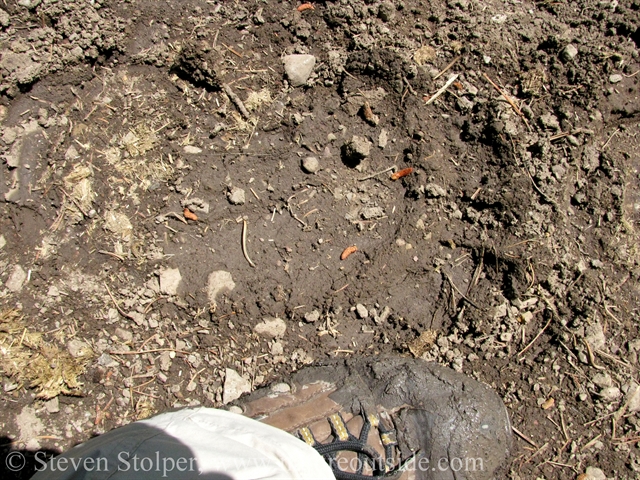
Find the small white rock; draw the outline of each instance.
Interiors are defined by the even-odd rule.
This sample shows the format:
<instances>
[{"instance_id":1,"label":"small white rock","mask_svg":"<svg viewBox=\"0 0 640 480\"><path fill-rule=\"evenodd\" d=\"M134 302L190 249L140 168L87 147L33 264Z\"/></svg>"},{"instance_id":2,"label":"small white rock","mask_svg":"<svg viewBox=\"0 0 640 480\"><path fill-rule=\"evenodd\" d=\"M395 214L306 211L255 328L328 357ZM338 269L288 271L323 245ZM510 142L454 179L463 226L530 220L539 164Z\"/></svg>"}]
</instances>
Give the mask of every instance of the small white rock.
<instances>
[{"instance_id":1,"label":"small white rock","mask_svg":"<svg viewBox=\"0 0 640 480\"><path fill-rule=\"evenodd\" d=\"M11 274L6 282L6 287L12 292L18 292L22 289L27 278L27 274L24 270L20 265L15 265L13 270Z\"/></svg>"},{"instance_id":2,"label":"small white rock","mask_svg":"<svg viewBox=\"0 0 640 480\"><path fill-rule=\"evenodd\" d=\"M283 337L286 331L286 325L285 321L279 318L266 318L254 327L254 331L258 334L268 338L279 338Z\"/></svg>"},{"instance_id":3,"label":"small white rock","mask_svg":"<svg viewBox=\"0 0 640 480\"><path fill-rule=\"evenodd\" d=\"M184 147L183 151L187 154L198 154L202 152L202 149L198 147L190 145L188 145Z\"/></svg>"},{"instance_id":4,"label":"small white rock","mask_svg":"<svg viewBox=\"0 0 640 480\"><path fill-rule=\"evenodd\" d=\"M311 312L309 312L305 314L304 318L306 323L313 323L319 320L320 316L320 312L318 310L314 310Z\"/></svg>"},{"instance_id":5,"label":"small white rock","mask_svg":"<svg viewBox=\"0 0 640 480\"><path fill-rule=\"evenodd\" d=\"M594 467L587 467L585 477L582 477L582 480L607 480L607 478L603 471L601 469Z\"/></svg>"},{"instance_id":6,"label":"small white rock","mask_svg":"<svg viewBox=\"0 0 640 480\"><path fill-rule=\"evenodd\" d=\"M621 82L623 79L622 75L618 74L612 74L609 78L610 83L615 84Z\"/></svg>"},{"instance_id":7,"label":"small white rock","mask_svg":"<svg viewBox=\"0 0 640 480\"><path fill-rule=\"evenodd\" d=\"M159 280L160 286L160 291L165 294L173 296L177 294L179 285L180 285L182 278L180 272L177 268L173 269L169 268L171 269L166 269L160 272Z\"/></svg>"},{"instance_id":8,"label":"small white rock","mask_svg":"<svg viewBox=\"0 0 640 480\"><path fill-rule=\"evenodd\" d=\"M313 174L317 172L319 169L319 162L317 158L315 157L307 157L302 160L302 169L307 173Z\"/></svg>"},{"instance_id":9,"label":"small white rock","mask_svg":"<svg viewBox=\"0 0 640 480\"><path fill-rule=\"evenodd\" d=\"M278 394L287 393L291 391L291 386L286 383L278 383L271 386L271 391L274 393Z\"/></svg>"},{"instance_id":10,"label":"small white rock","mask_svg":"<svg viewBox=\"0 0 640 480\"><path fill-rule=\"evenodd\" d=\"M316 58L312 55L304 54L295 54L293 55L286 55L283 60L285 71L291 85L295 87L304 85L306 83L312 72L316 62Z\"/></svg>"},{"instance_id":11,"label":"small white rock","mask_svg":"<svg viewBox=\"0 0 640 480\"><path fill-rule=\"evenodd\" d=\"M225 379L223 390L223 403L226 404L231 402L241 397L243 394L251 391L251 383L246 379L239 375L235 370L226 368Z\"/></svg>"},{"instance_id":12,"label":"small white rock","mask_svg":"<svg viewBox=\"0 0 640 480\"><path fill-rule=\"evenodd\" d=\"M568 44L562 52L562 59L566 61L569 61L574 59L578 54L578 50L576 46L571 44Z\"/></svg>"},{"instance_id":13,"label":"small white rock","mask_svg":"<svg viewBox=\"0 0 640 480\"><path fill-rule=\"evenodd\" d=\"M85 356L91 352L91 347L86 343L80 340L76 339L71 339L67 344L67 348L69 353L72 357L77 358Z\"/></svg>"},{"instance_id":14,"label":"small white rock","mask_svg":"<svg viewBox=\"0 0 640 480\"><path fill-rule=\"evenodd\" d=\"M237 187L233 187L227 194L229 202L234 205L243 205L246 200L245 195L245 191L242 189Z\"/></svg>"},{"instance_id":15,"label":"small white rock","mask_svg":"<svg viewBox=\"0 0 640 480\"><path fill-rule=\"evenodd\" d=\"M46 411L50 414L58 413L60 411L59 404L59 397L55 397L45 402L44 404Z\"/></svg>"},{"instance_id":16,"label":"small white rock","mask_svg":"<svg viewBox=\"0 0 640 480\"><path fill-rule=\"evenodd\" d=\"M356 307L356 312L358 316L360 319L364 319L368 318L369 314L368 310L365 306L361 304L357 304Z\"/></svg>"},{"instance_id":17,"label":"small white rock","mask_svg":"<svg viewBox=\"0 0 640 480\"><path fill-rule=\"evenodd\" d=\"M388 143L388 133L386 129L382 129L379 135L378 140L378 144L379 148L385 148Z\"/></svg>"},{"instance_id":18,"label":"small white rock","mask_svg":"<svg viewBox=\"0 0 640 480\"><path fill-rule=\"evenodd\" d=\"M0 249L4 248L5 244L6 246L6 241L4 236L2 235L0 235Z\"/></svg>"},{"instance_id":19,"label":"small white rock","mask_svg":"<svg viewBox=\"0 0 640 480\"><path fill-rule=\"evenodd\" d=\"M608 402L612 402L617 400L622 396L620 389L616 387L608 387L601 390L600 395L603 401Z\"/></svg>"},{"instance_id":20,"label":"small white rock","mask_svg":"<svg viewBox=\"0 0 640 480\"><path fill-rule=\"evenodd\" d=\"M104 367L110 368L111 367L115 367L119 365L117 361L116 361L107 353L103 353L97 360L98 364Z\"/></svg>"}]
</instances>

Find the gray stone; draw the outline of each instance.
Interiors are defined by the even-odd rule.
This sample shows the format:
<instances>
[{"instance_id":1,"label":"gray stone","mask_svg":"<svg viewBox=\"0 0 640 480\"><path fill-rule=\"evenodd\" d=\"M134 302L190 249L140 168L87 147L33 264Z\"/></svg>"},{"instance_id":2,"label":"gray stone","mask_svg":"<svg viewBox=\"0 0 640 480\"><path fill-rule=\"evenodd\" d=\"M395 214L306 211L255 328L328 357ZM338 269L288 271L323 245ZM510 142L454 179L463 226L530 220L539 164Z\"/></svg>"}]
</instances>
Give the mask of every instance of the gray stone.
<instances>
[{"instance_id":1,"label":"gray stone","mask_svg":"<svg viewBox=\"0 0 640 480\"><path fill-rule=\"evenodd\" d=\"M55 397L45 402L44 404L46 411L50 414L58 413L60 411L59 402L59 397Z\"/></svg>"},{"instance_id":2,"label":"gray stone","mask_svg":"<svg viewBox=\"0 0 640 480\"><path fill-rule=\"evenodd\" d=\"M202 152L202 149L198 147L190 145L188 145L183 148L183 149L186 154L198 154Z\"/></svg>"},{"instance_id":3,"label":"gray stone","mask_svg":"<svg viewBox=\"0 0 640 480\"><path fill-rule=\"evenodd\" d=\"M611 377L609 374L602 372L604 373L599 373L597 374L592 378L592 382L597 386L603 388L609 387L613 386L613 382Z\"/></svg>"},{"instance_id":4,"label":"gray stone","mask_svg":"<svg viewBox=\"0 0 640 480\"><path fill-rule=\"evenodd\" d=\"M378 147L381 148L385 148L388 143L388 133L386 129L382 129L379 135L378 142Z\"/></svg>"},{"instance_id":5,"label":"gray stone","mask_svg":"<svg viewBox=\"0 0 640 480\"><path fill-rule=\"evenodd\" d=\"M578 54L578 50L576 46L575 45L569 44L563 50L561 54L561 58L566 62L572 61Z\"/></svg>"},{"instance_id":6,"label":"gray stone","mask_svg":"<svg viewBox=\"0 0 640 480\"><path fill-rule=\"evenodd\" d=\"M307 323L313 323L319 320L320 318L320 313L318 310L314 310L311 312L309 312L305 314L304 318Z\"/></svg>"},{"instance_id":7,"label":"gray stone","mask_svg":"<svg viewBox=\"0 0 640 480\"><path fill-rule=\"evenodd\" d=\"M319 169L319 162L317 158L315 157L307 157L302 160L301 165L302 163L302 168L306 173L310 173L311 174L316 173Z\"/></svg>"},{"instance_id":8,"label":"gray stone","mask_svg":"<svg viewBox=\"0 0 640 480\"><path fill-rule=\"evenodd\" d=\"M69 353L72 357L77 358L86 356L92 352L91 347L86 343L80 340L76 339L71 339L67 344L67 348Z\"/></svg>"},{"instance_id":9,"label":"gray stone","mask_svg":"<svg viewBox=\"0 0 640 480\"><path fill-rule=\"evenodd\" d=\"M356 307L356 312L359 318L364 319L368 318L369 314L368 310L365 306L361 304L357 304Z\"/></svg>"},{"instance_id":10,"label":"gray stone","mask_svg":"<svg viewBox=\"0 0 640 480\"><path fill-rule=\"evenodd\" d=\"M103 353L97 360L98 365L109 368L112 367L116 367L120 364L116 361L107 353Z\"/></svg>"},{"instance_id":11,"label":"gray stone","mask_svg":"<svg viewBox=\"0 0 640 480\"><path fill-rule=\"evenodd\" d=\"M612 74L609 78L610 83L615 84L621 82L623 79L622 75L618 74Z\"/></svg>"},{"instance_id":12,"label":"gray stone","mask_svg":"<svg viewBox=\"0 0 640 480\"><path fill-rule=\"evenodd\" d=\"M242 395L251 391L251 383L246 379L240 376L234 369L226 368L225 379L223 390L223 404L229 403L241 397Z\"/></svg>"},{"instance_id":13,"label":"gray stone","mask_svg":"<svg viewBox=\"0 0 640 480\"><path fill-rule=\"evenodd\" d=\"M27 274L24 270L20 265L15 265L13 270L6 282L6 287L12 292L18 292L22 289L25 282L27 278Z\"/></svg>"},{"instance_id":14,"label":"gray stone","mask_svg":"<svg viewBox=\"0 0 640 480\"><path fill-rule=\"evenodd\" d=\"M369 156L372 143L366 139L366 138L354 135L351 140L344 144L342 148L342 151L345 161L349 164L354 166L358 164L365 158Z\"/></svg>"},{"instance_id":15,"label":"gray stone","mask_svg":"<svg viewBox=\"0 0 640 480\"><path fill-rule=\"evenodd\" d=\"M612 402L618 400L622 395L620 389L616 387L606 387L600 391L600 396L604 402Z\"/></svg>"},{"instance_id":16,"label":"gray stone","mask_svg":"<svg viewBox=\"0 0 640 480\"><path fill-rule=\"evenodd\" d=\"M115 331L115 335L123 341L123 342L128 343L132 341L133 339L133 333L127 330L118 327Z\"/></svg>"},{"instance_id":17,"label":"gray stone","mask_svg":"<svg viewBox=\"0 0 640 480\"><path fill-rule=\"evenodd\" d=\"M210 304L215 304L218 294L232 291L236 285L233 280L231 273L221 270L219 271L215 271L210 274L208 278L207 293Z\"/></svg>"},{"instance_id":18,"label":"gray stone","mask_svg":"<svg viewBox=\"0 0 640 480\"><path fill-rule=\"evenodd\" d=\"M603 348L606 344L606 338L602 326L598 321L593 324L589 325L585 328L585 339L589 344L592 350L598 350Z\"/></svg>"},{"instance_id":19,"label":"gray stone","mask_svg":"<svg viewBox=\"0 0 640 480\"><path fill-rule=\"evenodd\" d=\"M159 276L160 290L163 293L167 295L176 295L182 279L179 269L175 268L173 269L169 268L161 271Z\"/></svg>"},{"instance_id":20,"label":"gray stone","mask_svg":"<svg viewBox=\"0 0 640 480\"><path fill-rule=\"evenodd\" d=\"M8 27L10 24L11 18L10 20L10 15L4 10L0 9L0 25L4 28Z\"/></svg>"},{"instance_id":21,"label":"gray stone","mask_svg":"<svg viewBox=\"0 0 640 480\"><path fill-rule=\"evenodd\" d=\"M285 71L291 85L294 87L305 85L312 72L316 62L316 58L312 55L304 54L295 54L293 55L286 55L283 60Z\"/></svg>"},{"instance_id":22,"label":"gray stone","mask_svg":"<svg viewBox=\"0 0 640 480\"><path fill-rule=\"evenodd\" d=\"M236 187L232 187L227 195L230 203L234 205L242 205L246 202L245 193L243 189Z\"/></svg>"},{"instance_id":23,"label":"gray stone","mask_svg":"<svg viewBox=\"0 0 640 480\"><path fill-rule=\"evenodd\" d=\"M442 187L434 183L430 183L426 185L425 186L425 193L427 197L434 198L443 197L447 195L447 190Z\"/></svg>"},{"instance_id":24,"label":"gray stone","mask_svg":"<svg viewBox=\"0 0 640 480\"><path fill-rule=\"evenodd\" d=\"M159 359L160 369L163 371L168 371L170 368L172 363L172 359L169 351L165 351L160 355Z\"/></svg>"},{"instance_id":25,"label":"gray stone","mask_svg":"<svg viewBox=\"0 0 640 480\"><path fill-rule=\"evenodd\" d=\"M258 334L267 338L279 338L283 337L286 331L286 325L285 321L279 318L265 318L262 322L258 323L254 328L254 332Z\"/></svg>"},{"instance_id":26,"label":"gray stone","mask_svg":"<svg viewBox=\"0 0 640 480\"><path fill-rule=\"evenodd\" d=\"M601 469L594 467L587 467L586 472L584 477L579 477L583 480L607 480L607 478L603 471Z\"/></svg>"},{"instance_id":27,"label":"gray stone","mask_svg":"<svg viewBox=\"0 0 640 480\"><path fill-rule=\"evenodd\" d=\"M271 386L271 391L274 393L278 394L287 393L291 391L291 387L287 383L281 382L282 383L277 383Z\"/></svg>"}]
</instances>

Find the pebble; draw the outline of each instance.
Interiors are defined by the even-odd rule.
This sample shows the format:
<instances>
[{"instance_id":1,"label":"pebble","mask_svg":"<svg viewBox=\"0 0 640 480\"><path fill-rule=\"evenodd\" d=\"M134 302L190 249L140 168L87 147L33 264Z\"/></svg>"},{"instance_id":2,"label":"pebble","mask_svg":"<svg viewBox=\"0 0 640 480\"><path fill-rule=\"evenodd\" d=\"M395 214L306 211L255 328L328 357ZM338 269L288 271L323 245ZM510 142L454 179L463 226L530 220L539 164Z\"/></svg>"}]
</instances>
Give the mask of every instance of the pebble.
<instances>
[{"instance_id":1,"label":"pebble","mask_svg":"<svg viewBox=\"0 0 640 480\"><path fill-rule=\"evenodd\" d=\"M91 351L91 347L86 343L77 339L71 339L67 344L67 348L71 356L75 358L82 357L86 355Z\"/></svg>"},{"instance_id":2,"label":"pebble","mask_svg":"<svg viewBox=\"0 0 640 480\"><path fill-rule=\"evenodd\" d=\"M215 304L218 294L232 291L236 285L230 272L221 270L219 271L215 271L210 274L208 278L207 293L209 301L212 305Z\"/></svg>"},{"instance_id":3,"label":"pebble","mask_svg":"<svg viewBox=\"0 0 640 480\"><path fill-rule=\"evenodd\" d=\"M303 54L295 54L293 55L287 55L283 58L284 68L290 84L294 87L305 85L315 66L316 59L313 55Z\"/></svg>"},{"instance_id":4,"label":"pebble","mask_svg":"<svg viewBox=\"0 0 640 480\"><path fill-rule=\"evenodd\" d=\"M261 322L257 324L254 328L254 332L262 336L269 338L279 338L283 337L286 331L286 325L285 321L279 318L272 318L266 318Z\"/></svg>"},{"instance_id":5,"label":"pebble","mask_svg":"<svg viewBox=\"0 0 640 480\"><path fill-rule=\"evenodd\" d=\"M578 54L578 50L576 46L572 44L568 44L563 50L561 54L561 57L564 61L568 62L574 59Z\"/></svg>"},{"instance_id":6,"label":"pebble","mask_svg":"<svg viewBox=\"0 0 640 480\"><path fill-rule=\"evenodd\" d=\"M357 165L360 161L369 156L372 143L363 137L357 136L354 135L351 140L344 144L342 148L343 154L346 160L350 163Z\"/></svg>"},{"instance_id":7,"label":"pebble","mask_svg":"<svg viewBox=\"0 0 640 480\"><path fill-rule=\"evenodd\" d=\"M607 480L607 477L601 469L594 467L587 467L586 472L583 476L579 476L580 480Z\"/></svg>"},{"instance_id":8,"label":"pebble","mask_svg":"<svg viewBox=\"0 0 640 480\"><path fill-rule=\"evenodd\" d=\"M640 386L634 382L631 382L627 391L625 398L624 404L627 405L627 413L634 413L640 411Z\"/></svg>"},{"instance_id":9,"label":"pebble","mask_svg":"<svg viewBox=\"0 0 640 480\"><path fill-rule=\"evenodd\" d=\"M315 157L307 157L302 160L302 169L307 173L312 174L316 173L319 169L319 162L317 158Z\"/></svg>"},{"instance_id":10,"label":"pebble","mask_svg":"<svg viewBox=\"0 0 640 480\"><path fill-rule=\"evenodd\" d=\"M381 148L385 148L388 143L388 133L386 129L382 129L379 135L378 140L378 147Z\"/></svg>"},{"instance_id":11,"label":"pebble","mask_svg":"<svg viewBox=\"0 0 640 480\"><path fill-rule=\"evenodd\" d=\"M46 411L50 414L58 413L60 411L59 402L59 397L55 397L45 402L44 404Z\"/></svg>"},{"instance_id":12,"label":"pebble","mask_svg":"<svg viewBox=\"0 0 640 480\"><path fill-rule=\"evenodd\" d=\"M123 341L123 342L128 343L132 341L133 339L133 333L127 330L118 327L115 331L115 335Z\"/></svg>"},{"instance_id":13,"label":"pebble","mask_svg":"<svg viewBox=\"0 0 640 480\"><path fill-rule=\"evenodd\" d=\"M166 351L161 354L159 358L160 368L163 371L167 371L171 368L172 359L169 351Z\"/></svg>"},{"instance_id":14,"label":"pebble","mask_svg":"<svg viewBox=\"0 0 640 480\"><path fill-rule=\"evenodd\" d=\"M181 282L182 278L178 268L170 269L161 270L159 277L160 291L165 294L173 296L177 294L178 288Z\"/></svg>"},{"instance_id":15,"label":"pebble","mask_svg":"<svg viewBox=\"0 0 640 480\"><path fill-rule=\"evenodd\" d=\"M368 318L369 314L368 310L365 306L361 304L357 304L356 307L356 312L358 316L360 319L364 319Z\"/></svg>"},{"instance_id":16,"label":"pebble","mask_svg":"<svg viewBox=\"0 0 640 480\"><path fill-rule=\"evenodd\" d=\"M229 403L241 397L242 395L251 391L251 385L249 381L241 376L233 369L227 368L225 374L225 380L223 390L223 399L222 397L223 404Z\"/></svg>"},{"instance_id":17,"label":"pebble","mask_svg":"<svg viewBox=\"0 0 640 480\"><path fill-rule=\"evenodd\" d=\"M10 22L10 15L5 11L0 9L0 26L5 27L5 28L9 26Z\"/></svg>"},{"instance_id":18,"label":"pebble","mask_svg":"<svg viewBox=\"0 0 640 480\"><path fill-rule=\"evenodd\" d=\"M119 365L117 361L116 361L107 353L103 353L97 360L98 365L109 368L111 367L115 367Z\"/></svg>"},{"instance_id":19,"label":"pebble","mask_svg":"<svg viewBox=\"0 0 640 480\"><path fill-rule=\"evenodd\" d=\"M447 195L447 190L442 187L434 183L430 183L426 185L425 186L425 193L428 197L432 198L443 197Z\"/></svg>"},{"instance_id":20,"label":"pebble","mask_svg":"<svg viewBox=\"0 0 640 480\"><path fill-rule=\"evenodd\" d=\"M187 154L198 154L202 152L202 149L198 147L190 145L186 145L183 150Z\"/></svg>"},{"instance_id":21,"label":"pebble","mask_svg":"<svg viewBox=\"0 0 640 480\"><path fill-rule=\"evenodd\" d=\"M304 318L307 323L313 323L319 320L320 318L320 313L318 310L314 310L311 312L309 312L305 314Z\"/></svg>"},{"instance_id":22,"label":"pebble","mask_svg":"<svg viewBox=\"0 0 640 480\"><path fill-rule=\"evenodd\" d=\"M598 322L596 322L585 327L585 338L589 343L592 350L597 350L601 349L605 346L606 342L606 337L605 337L602 325Z\"/></svg>"},{"instance_id":23,"label":"pebble","mask_svg":"<svg viewBox=\"0 0 640 480\"><path fill-rule=\"evenodd\" d=\"M6 287L12 292L18 292L22 289L27 278L27 274L24 270L20 265L15 265L13 270L11 274L6 282Z\"/></svg>"},{"instance_id":24,"label":"pebble","mask_svg":"<svg viewBox=\"0 0 640 480\"><path fill-rule=\"evenodd\" d=\"M611 377L609 374L605 373L598 373L592 378L592 382L599 387L604 388L610 387L613 386L613 382Z\"/></svg>"},{"instance_id":25,"label":"pebble","mask_svg":"<svg viewBox=\"0 0 640 480\"><path fill-rule=\"evenodd\" d=\"M281 342L275 342L271 347L270 351L271 355L282 355L284 352L284 348Z\"/></svg>"},{"instance_id":26,"label":"pebble","mask_svg":"<svg viewBox=\"0 0 640 480\"><path fill-rule=\"evenodd\" d=\"M0 235L0 249L3 249L6 244L6 241L4 235Z\"/></svg>"},{"instance_id":27,"label":"pebble","mask_svg":"<svg viewBox=\"0 0 640 480\"><path fill-rule=\"evenodd\" d=\"M609 78L610 83L615 84L620 82L624 79L623 78L621 74L612 74Z\"/></svg>"},{"instance_id":28,"label":"pebble","mask_svg":"<svg viewBox=\"0 0 640 480\"><path fill-rule=\"evenodd\" d=\"M291 391L291 386L286 383L285 384L284 382L275 384L271 387L271 391L274 393L278 394L287 393Z\"/></svg>"},{"instance_id":29,"label":"pebble","mask_svg":"<svg viewBox=\"0 0 640 480\"><path fill-rule=\"evenodd\" d=\"M622 394L619 388L615 387L608 387L600 390L600 396L604 402L612 402L618 400Z\"/></svg>"},{"instance_id":30,"label":"pebble","mask_svg":"<svg viewBox=\"0 0 640 480\"><path fill-rule=\"evenodd\" d=\"M243 205L246 200L245 195L245 191L238 187L233 187L227 194L229 202L234 205Z\"/></svg>"}]
</instances>

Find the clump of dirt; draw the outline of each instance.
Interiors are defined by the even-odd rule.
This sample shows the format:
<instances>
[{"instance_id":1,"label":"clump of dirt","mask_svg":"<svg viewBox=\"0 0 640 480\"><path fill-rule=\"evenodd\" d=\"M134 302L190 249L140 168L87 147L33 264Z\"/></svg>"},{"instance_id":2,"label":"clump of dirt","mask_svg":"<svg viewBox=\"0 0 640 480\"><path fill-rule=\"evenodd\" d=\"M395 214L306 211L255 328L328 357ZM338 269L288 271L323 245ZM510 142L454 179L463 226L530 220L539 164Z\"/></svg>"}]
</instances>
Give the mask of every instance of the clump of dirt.
<instances>
[{"instance_id":1,"label":"clump of dirt","mask_svg":"<svg viewBox=\"0 0 640 480\"><path fill-rule=\"evenodd\" d=\"M517 431L516 450L507 469L511 478L571 478L600 468L608 478L632 478L639 467L638 329L636 323L639 267L638 46L638 3L506 3L491 1L325 1L299 13L292 2L126 2L30 0L0 10L1 71L0 140L0 303L1 311L20 311L20 328L3 333L3 435L26 444L15 421L25 408L43 422L50 437L40 445L58 451L101 432L172 407L191 405L221 406L232 387L247 392L323 357L393 354L419 357L454 368L494 387L505 401ZM49 362L63 357L74 369L51 389L6 364L14 348Z\"/></svg>"}]
</instances>

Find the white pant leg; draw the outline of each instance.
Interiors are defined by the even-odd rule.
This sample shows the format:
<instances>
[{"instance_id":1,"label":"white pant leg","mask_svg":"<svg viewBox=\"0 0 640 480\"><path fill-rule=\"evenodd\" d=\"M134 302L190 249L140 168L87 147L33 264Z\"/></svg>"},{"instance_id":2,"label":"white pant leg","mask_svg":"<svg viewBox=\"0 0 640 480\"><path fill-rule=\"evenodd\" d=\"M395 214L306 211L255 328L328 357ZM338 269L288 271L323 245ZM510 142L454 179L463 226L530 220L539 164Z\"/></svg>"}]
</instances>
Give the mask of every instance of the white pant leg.
<instances>
[{"instance_id":1,"label":"white pant leg","mask_svg":"<svg viewBox=\"0 0 640 480\"><path fill-rule=\"evenodd\" d=\"M221 410L200 407L165 413L122 427L90 440L53 459L46 466L42 461L37 467L40 471L33 479L69 480L81 479L140 480L168 478L173 479L246 480L271 479L276 480L335 480L332 471L320 454L307 444L286 432L240 415Z\"/></svg>"}]
</instances>

